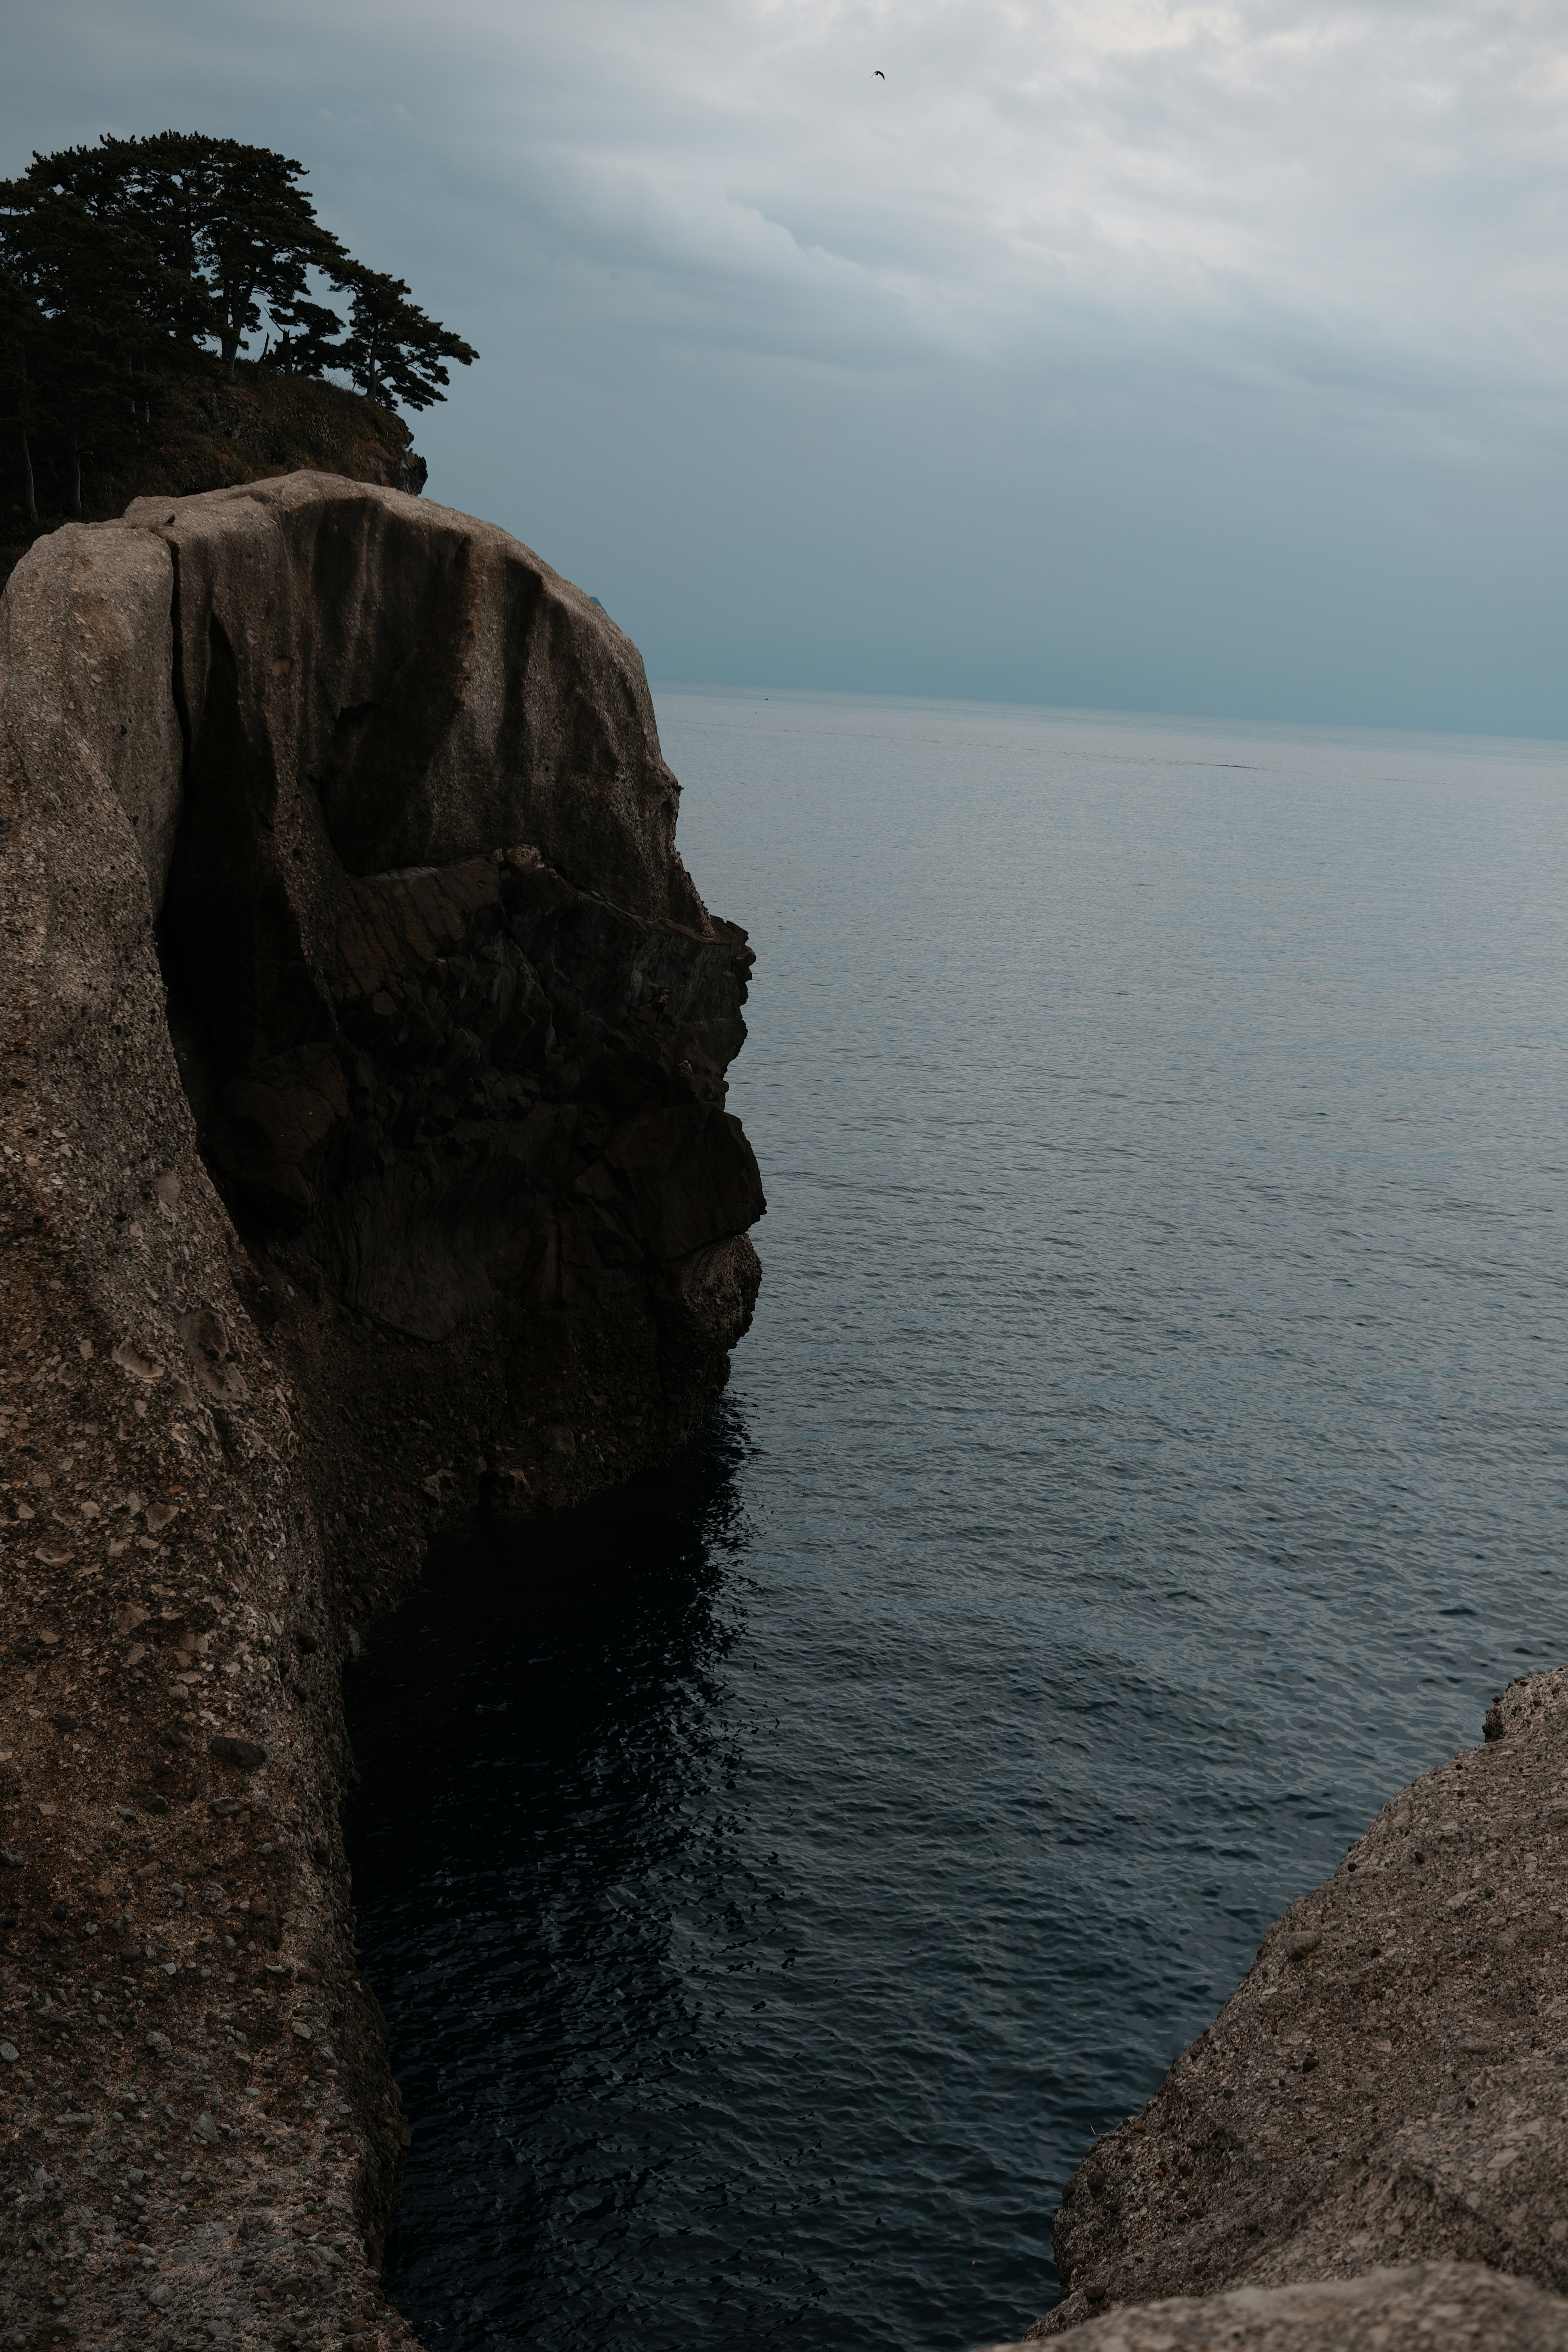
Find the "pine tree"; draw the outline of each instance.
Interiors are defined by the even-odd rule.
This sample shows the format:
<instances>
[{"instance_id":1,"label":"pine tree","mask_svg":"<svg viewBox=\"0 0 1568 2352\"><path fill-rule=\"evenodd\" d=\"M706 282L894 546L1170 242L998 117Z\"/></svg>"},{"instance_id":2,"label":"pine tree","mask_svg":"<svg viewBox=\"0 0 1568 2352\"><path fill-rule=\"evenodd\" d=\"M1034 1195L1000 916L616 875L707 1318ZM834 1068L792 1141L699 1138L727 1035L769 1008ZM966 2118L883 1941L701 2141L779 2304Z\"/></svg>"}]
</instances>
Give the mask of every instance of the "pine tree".
<instances>
[{"instance_id":1,"label":"pine tree","mask_svg":"<svg viewBox=\"0 0 1568 2352\"><path fill-rule=\"evenodd\" d=\"M347 340L338 361L364 395L385 405L389 398L415 409L423 409L442 399L450 376L441 361L448 358L466 367L479 356L468 343L427 317L410 299L405 281L356 267L351 280L353 299Z\"/></svg>"},{"instance_id":2,"label":"pine tree","mask_svg":"<svg viewBox=\"0 0 1568 2352\"><path fill-rule=\"evenodd\" d=\"M67 510L81 517L83 464L106 463L137 437L148 415L150 384L181 322L186 297L181 282L162 268L147 238L126 222L94 214L79 196L51 192L17 206L11 188L0 187L0 266L5 269L7 373L21 442L30 520L37 515L31 430L41 426L60 457Z\"/></svg>"},{"instance_id":3,"label":"pine tree","mask_svg":"<svg viewBox=\"0 0 1568 2352\"><path fill-rule=\"evenodd\" d=\"M336 339L343 333L343 319L336 310L301 297L289 302L272 302L268 307L276 339L263 353L258 363L277 373L319 378L343 363L342 347Z\"/></svg>"},{"instance_id":4,"label":"pine tree","mask_svg":"<svg viewBox=\"0 0 1568 2352\"><path fill-rule=\"evenodd\" d=\"M41 316L21 279L7 269L0 269L0 395L6 422L14 432L20 455L24 515L30 526L39 524L32 443L37 424L36 373L29 372L29 352L33 354L36 372L37 348L43 330Z\"/></svg>"},{"instance_id":5,"label":"pine tree","mask_svg":"<svg viewBox=\"0 0 1568 2352\"><path fill-rule=\"evenodd\" d=\"M220 365L229 376L263 331L263 364L280 373L316 377L342 370L373 400L422 409L443 398L449 361L467 367L479 354L413 303L405 281L363 268L317 220L300 163L273 151L195 133L163 132L148 138L113 138L35 158L24 174L0 185L0 416L16 449L26 516L37 520L37 467L54 473L68 511L81 514L83 467L108 466L149 426L158 389L177 370ZM323 291L349 297L348 322Z\"/></svg>"},{"instance_id":6,"label":"pine tree","mask_svg":"<svg viewBox=\"0 0 1568 2352\"><path fill-rule=\"evenodd\" d=\"M199 135L167 132L145 139L101 138L98 144L38 157L14 187L38 201L68 195L91 216L115 218L143 232L163 264L184 278L191 289L193 322L219 342L222 364L232 377L239 353L262 324L262 305L276 317L307 297L310 269L321 270L340 284L352 264L342 246L318 223L310 199L299 185L304 166L270 150Z\"/></svg>"}]
</instances>

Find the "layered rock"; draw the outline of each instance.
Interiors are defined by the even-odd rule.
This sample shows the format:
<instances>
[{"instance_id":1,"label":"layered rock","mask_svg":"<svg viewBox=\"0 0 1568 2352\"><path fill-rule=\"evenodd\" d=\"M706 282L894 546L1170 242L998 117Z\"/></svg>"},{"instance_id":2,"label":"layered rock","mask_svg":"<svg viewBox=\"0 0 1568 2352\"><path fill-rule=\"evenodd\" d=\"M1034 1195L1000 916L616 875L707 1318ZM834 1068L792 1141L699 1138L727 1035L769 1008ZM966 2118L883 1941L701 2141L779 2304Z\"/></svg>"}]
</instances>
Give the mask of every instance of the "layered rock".
<instances>
[{"instance_id":1,"label":"layered rock","mask_svg":"<svg viewBox=\"0 0 1568 2352\"><path fill-rule=\"evenodd\" d=\"M67 528L33 549L0 602L0 1267L5 1283L0 1536L8 1594L0 1757L0 2339L180 2342L212 2320L235 2342L316 2339L325 2319L404 2333L375 2286L381 2241L407 2140L374 1998L353 1973L353 1918L337 1819L345 1758L337 1669L356 1622L407 1588L435 1528L480 1507L523 1514L578 1498L664 1456L695 1430L748 1320L759 1277L746 1230L763 1208L753 1158L723 1098L752 960L742 932L708 916L673 846L677 803L636 651L595 607L504 533L395 492L303 475L183 501L141 501L121 524Z\"/></svg>"},{"instance_id":2,"label":"layered rock","mask_svg":"<svg viewBox=\"0 0 1568 2352\"><path fill-rule=\"evenodd\" d=\"M1029 2335L1057 2335L1113 2310L1083 2341L1154 2342L1133 2307L1198 2296L1217 2328L1237 2294L1415 2264L1468 2264L1486 2342L1510 2342L1509 2311L1534 2312L1532 2342L1558 2342L1568 2305L1507 2298L1493 2273L1568 2294L1568 1668L1513 1684L1488 1715L1485 1741L1410 1785L1382 1811L1329 1882L1300 1899L1269 1931L1246 1979L1142 2112L1100 2139L1068 2185L1054 2231L1065 2299ZM1214 2336L1213 2342L1426 2341L1415 2305L1390 2335L1314 2335L1277 2314L1277 2335Z\"/></svg>"}]
</instances>

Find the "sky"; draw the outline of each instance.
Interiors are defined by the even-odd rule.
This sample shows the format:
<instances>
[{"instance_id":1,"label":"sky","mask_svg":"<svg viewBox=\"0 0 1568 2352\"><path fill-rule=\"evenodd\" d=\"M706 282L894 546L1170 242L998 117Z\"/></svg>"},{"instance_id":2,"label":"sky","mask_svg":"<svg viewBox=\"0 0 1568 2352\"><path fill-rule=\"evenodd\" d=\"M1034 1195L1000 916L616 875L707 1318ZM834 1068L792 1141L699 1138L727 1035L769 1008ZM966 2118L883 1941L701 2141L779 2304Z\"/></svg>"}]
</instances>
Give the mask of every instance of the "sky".
<instances>
[{"instance_id":1,"label":"sky","mask_svg":"<svg viewBox=\"0 0 1568 2352\"><path fill-rule=\"evenodd\" d=\"M412 420L435 499L502 523L601 601L637 642L655 680L816 688L1446 730L1568 737L1568 6L1444 0L0 0L0 173L97 133L195 128L279 148L305 163L321 220L481 352L443 405Z\"/></svg>"}]
</instances>

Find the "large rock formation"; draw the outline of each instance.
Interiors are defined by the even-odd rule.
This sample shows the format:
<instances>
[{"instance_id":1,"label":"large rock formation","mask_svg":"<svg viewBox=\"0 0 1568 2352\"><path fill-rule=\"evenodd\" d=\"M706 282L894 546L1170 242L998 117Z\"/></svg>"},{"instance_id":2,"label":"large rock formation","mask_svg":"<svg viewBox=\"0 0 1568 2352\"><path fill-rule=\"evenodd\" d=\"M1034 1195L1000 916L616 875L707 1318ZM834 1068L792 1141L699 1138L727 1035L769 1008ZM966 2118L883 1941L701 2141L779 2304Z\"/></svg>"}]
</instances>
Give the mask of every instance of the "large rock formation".
<instances>
[{"instance_id":1,"label":"large rock formation","mask_svg":"<svg viewBox=\"0 0 1568 2352\"><path fill-rule=\"evenodd\" d=\"M1156 2341L1134 2306L1205 2296L1215 2343L1412 2345L1431 2340L1430 2310L1421 2297L1377 2320L1384 2334L1307 2328L1290 2310L1255 2294L1246 2329L1220 2335L1243 2307L1236 2293L1352 2278L1393 2265L1469 2264L1460 2302L1489 2344L1516 2341L1510 2311L1530 2319L1521 2342L1563 2341L1568 2259L1568 1668L1513 1684L1488 1715L1485 1741L1414 1783L1385 1807L1330 1881L1298 1901L1269 1931L1246 1979L1142 2112L1100 2139L1067 2187L1054 2232L1066 2297L1029 2335L1053 2336L1114 2311L1083 2334L1085 2345ZM1302 2299L1299 2310L1345 2315L1358 2307L1347 2289L1340 2301ZM1554 2292L1531 2302L1496 2273ZM1169 2344L1197 2342L1195 2335L1161 2319ZM1467 2340L1456 2319L1447 2340Z\"/></svg>"},{"instance_id":2,"label":"large rock formation","mask_svg":"<svg viewBox=\"0 0 1568 2352\"><path fill-rule=\"evenodd\" d=\"M336 1804L345 1768L337 1669L355 1621L408 1586L435 1527L482 1506L521 1514L578 1498L664 1456L695 1429L748 1319L759 1276L746 1230L763 1208L754 1160L723 1098L751 960L742 932L708 916L673 847L677 803L636 651L595 606L503 532L395 492L299 476L178 502L140 501L121 523L65 529L33 548L0 599L0 1261L5 1282L0 1550L8 1580L0 1759L0 2342L226 2341L321 2341L323 2322L405 2333L375 2286L381 2242L406 2141L374 1998L357 1978Z\"/></svg>"}]
</instances>

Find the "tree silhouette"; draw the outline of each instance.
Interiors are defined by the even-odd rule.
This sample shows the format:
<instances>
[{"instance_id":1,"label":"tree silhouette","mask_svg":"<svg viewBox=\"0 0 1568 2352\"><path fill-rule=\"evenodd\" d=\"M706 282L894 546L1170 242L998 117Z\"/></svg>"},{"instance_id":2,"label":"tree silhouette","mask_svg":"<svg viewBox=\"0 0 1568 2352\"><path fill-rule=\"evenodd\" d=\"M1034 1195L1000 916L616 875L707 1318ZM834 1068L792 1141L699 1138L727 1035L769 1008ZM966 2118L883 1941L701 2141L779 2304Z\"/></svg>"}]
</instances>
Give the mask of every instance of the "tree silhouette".
<instances>
[{"instance_id":1,"label":"tree silhouette","mask_svg":"<svg viewBox=\"0 0 1568 2352\"><path fill-rule=\"evenodd\" d=\"M147 138L113 138L35 158L26 172L0 187L0 397L19 455L25 513L37 522L36 457L46 448L69 512L81 513L83 464L107 465L150 425L157 393L174 372L218 364L229 377L265 330L259 362L270 371L318 378L341 370L372 400L421 410L445 396L448 361L468 366L479 354L416 305L404 280L363 267L317 219L300 163L267 148L168 131ZM348 298L348 321L322 291Z\"/></svg>"},{"instance_id":2,"label":"tree silhouette","mask_svg":"<svg viewBox=\"0 0 1568 2352\"><path fill-rule=\"evenodd\" d=\"M343 348L335 341L343 331L343 320L337 310L302 296L287 302L276 301L268 306L276 336L258 363L277 373L320 378L330 370L343 368Z\"/></svg>"},{"instance_id":3,"label":"tree silhouette","mask_svg":"<svg viewBox=\"0 0 1568 2352\"><path fill-rule=\"evenodd\" d=\"M93 214L78 196L52 192L18 213L8 213L0 189L6 391L24 459L25 502L31 520L37 515L31 438L41 428L63 457L66 509L79 518L82 510L82 467L89 456L104 463L137 439L149 419L151 379L189 315L188 293L177 277L163 268L149 240L127 223Z\"/></svg>"},{"instance_id":4,"label":"tree silhouette","mask_svg":"<svg viewBox=\"0 0 1568 2352\"><path fill-rule=\"evenodd\" d=\"M0 393L6 416L14 426L20 454L24 512L28 524L36 526L39 520L32 446L38 421L37 373L37 313L22 281L8 269L0 269ZM29 352L34 357L34 369L29 373Z\"/></svg>"},{"instance_id":5,"label":"tree silhouette","mask_svg":"<svg viewBox=\"0 0 1568 2352\"><path fill-rule=\"evenodd\" d=\"M347 339L339 362L365 396L384 404L389 397L415 409L423 409L442 399L450 377L441 361L449 358L467 367L479 355L470 345L427 317L410 299L405 281L357 268L352 279L353 301Z\"/></svg>"}]
</instances>

